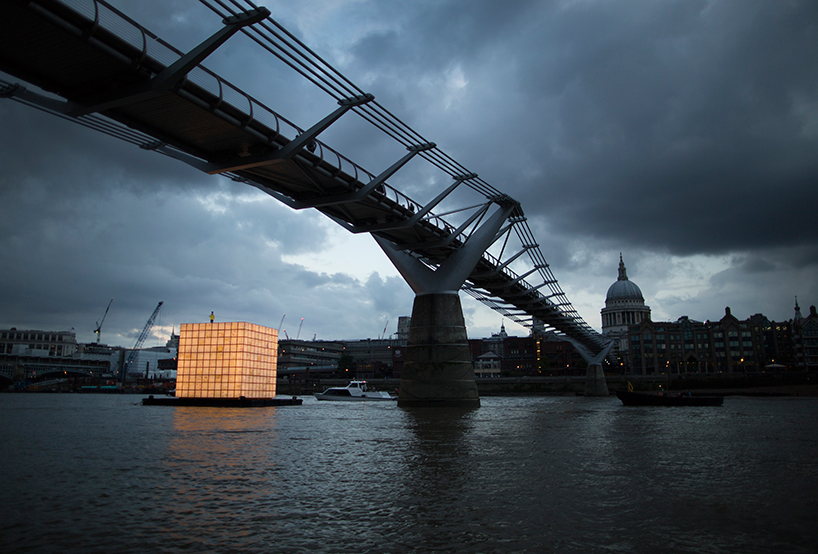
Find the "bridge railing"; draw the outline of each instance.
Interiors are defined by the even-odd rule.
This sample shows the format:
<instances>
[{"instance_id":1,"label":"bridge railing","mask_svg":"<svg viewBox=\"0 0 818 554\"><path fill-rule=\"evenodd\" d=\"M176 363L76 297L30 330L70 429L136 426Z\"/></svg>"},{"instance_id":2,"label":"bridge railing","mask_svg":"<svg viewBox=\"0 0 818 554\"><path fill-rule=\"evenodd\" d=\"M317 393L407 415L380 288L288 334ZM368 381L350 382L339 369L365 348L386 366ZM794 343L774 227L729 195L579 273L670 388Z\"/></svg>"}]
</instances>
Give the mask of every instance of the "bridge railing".
<instances>
[{"instance_id":1,"label":"bridge railing","mask_svg":"<svg viewBox=\"0 0 818 554\"><path fill-rule=\"evenodd\" d=\"M599 336L582 319L566 298L537 244L519 206L505 231L515 234L521 247L505 257L505 244L499 256L484 252L484 262L496 269L504 284L475 297L501 313L504 308L491 298L499 299L505 304L514 306L514 297L501 293L511 285L528 290L526 304L519 302L521 311L535 298L539 306L546 307L551 320L543 322L581 335L591 343L598 343ZM270 146L284 145L307 132L200 64L190 71L178 88L178 95L241 128L257 140ZM185 55L114 8L94 0L62 0L65 5L75 8L83 18L81 31L89 41L98 40L103 48L112 48L103 39L121 47L113 53L124 57L132 67L144 67L156 75ZM338 72L272 19L268 19L241 31L339 101L364 92ZM374 192L386 200L387 210L395 210L399 213L425 213L415 225L423 226L430 236L460 235L447 240L447 247L459 247L467 240L469 231L453 225L442 215L438 215L383 181ZM353 189L373 181L374 175L316 138L312 147L295 155ZM385 134L408 148L430 143L374 100L356 106L351 109ZM435 147L419 151L419 156L451 177L470 176L462 182L490 203L514 201ZM81 124L167 155L169 150L157 149L156 138L97 114L69 118ZM253 3L234 0L233 7L226 7L226 2L200 1L223 17L234 15L244 10L241 3L253 8ZM14 85L0 81L0 96L6 95L42 109L50 110L47 104L28 101L25 94L15 94ZM520 254L527 254L532 272L521 276L510 268ZM248 176L228 171L223 175L247 182ZM533 285L525 278L530 274L540 277L543 282ZM50 112L68 118L67 114L56 108ZM550 294L544 295L538 291L545 286ZM533 325L533 320L526 320L527 327ZM168 144L170 150L181 147Z\"/></svg>"},{"instance_id":2,"label":"bridge railing","mask_svg":"<svg viewBox=\"0 0 818 554\"><path fill-rule=\"evenodd\" d=\"M138 66L168 67L181 58L185 54L117 9L96 0L60 0L92 23L82 31L92 41L96 32L110 31L133 49L131 62ZM279 136L290 140L306 131L207 68L200 65L190 71L186 79L216 99L210 103L213 111L227 105L248 116L241 122L244 126L260 131L268 144L273 145ZM316 147L313 153L323 161L361 182L372 181L374 175L322 141L315 140ZM418 211L423 204L385 183L378 188L378 192L409 211ZM467 173L466 169L438 151L431 153L422 152L421 156L450 174ZM386 111L392 120L388 125L392 130L390 134L406 146L423 139ZM448 233L453 233L456 228L431 210L422 220ZM470 187L488 197L503 194L480 178L465 183ZM274 33L278 41L285 41L278 50L294 52L306 47L290 35L290 40L278 33ZM382 115L374 116L375 111L386 112L381 106L364 117L385 132ZM235 8L225 11L217 10L212 2L202 1L221 16L234 15L241 11ZM101 116L82 116L95 121L99 130ZM151 137L144 136L143 148L153 141ZM346 93L363 92L353 85ZM277 57L284 60L286 56L278 53ZM362 107L356 111L365 112L368 108ZM418 137L412 140L411 133ZM336 93L335 98L343 96ZM330 66L321 60L321 64Z\"/></svg>"},{"instance_id":3,"label":"bridge railing","mask_svg":"<svg viewBox=\"0 0 818 554\"><path fill-rule=\"evenodd\" d=\"M132 62L140 66L154 62L154 66L168 67L186 54L163 40L117 9L96 0L60 0L66 5L72 8L92 23L88 38L93 39L93 32L105 30L112 32L133 49ZM267 143L272 146L280 136L289 140L305 132L305 130L207 68L200 65L190 71L186 79L217 99L211 104L214 110L224 106L230 106L247 115L247 119L241 122L247 127L261 131ZM322 160L360 181L372 180L374 175L325 143L317 139L315 153ZM414 204L408 197L392 189L397 197L407 206Z\"/></svg>"},{"instance_id":4,"label":"bridge railing","mask_svg":"<svg viewBox=\"0 0 818 554\"><path fill-rule=\"evenodd\" d=\"M245 34L335 98L339 99L364 92L270 17L261 24L242 30ZM564 294L534 240L525 218L521 217L513 226L523 245L534 244L533 248L527 249L532 265L537 268L545 286L551 291L549 298L556 297L562 300L556 304L566 319L574 322L579 333L587 334L593 343L599 342L597 335L575 310ZM406 125L377 102L373 101L352 109L361 117L404 146L430 142L421 135ZM419 153L427 161L453 177L472 172L437 148ZM256 6L248 0L234 0L232 8L223 2L210 0L199 0L220 16L233 15L241 11L243 3L250 7ZM465 182L467 186L488 199L505 195L501 191L482 179L476 177ZM430 212L423 220L428 223L436 222L440 228L450 233L456 228ZM505 266L501 271L513 279L517 277ZM490 262L499 261L487 253L483 258ZM405 196L395 191L406 202L416 203ZM536 291L538 287L525 284Z\"/></svg>"}]
</instances>

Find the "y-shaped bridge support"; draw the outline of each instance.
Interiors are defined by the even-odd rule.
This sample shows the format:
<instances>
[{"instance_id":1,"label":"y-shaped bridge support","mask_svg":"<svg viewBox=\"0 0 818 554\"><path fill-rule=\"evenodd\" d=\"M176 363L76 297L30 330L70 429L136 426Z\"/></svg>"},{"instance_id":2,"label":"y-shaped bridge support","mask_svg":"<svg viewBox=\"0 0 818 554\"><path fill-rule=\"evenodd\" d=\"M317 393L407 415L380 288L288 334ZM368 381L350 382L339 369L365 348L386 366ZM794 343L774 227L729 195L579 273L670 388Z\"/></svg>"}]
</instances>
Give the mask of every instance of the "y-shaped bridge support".
<instances>
[{"instance_id":1,"label":"y-shaped bridge support","mask_svg":"<svg viewBox=\"0 0 818 554\"><path fill-rule=\"evenodd\" d=\"M560 338L569 342L574 346L576 350L588 364L586 375L584 396L608 396L609 392L606 380L602 366L602 362L609 354L616 341L611 341L603 350L596 355L591 354L586 347L570 337L565 336Z\"/></svg>"},{"instance_id":2,"label":"y-shaped bridge support","mask_svg":"<svg viewBox=\"0 0 818 554\"><path fill-rule=\"evenodd\" d=\"M400 407L453 407L474 408L480 405L468 343L464 318L458 292L486 250L496 240L497 232L517 205L503 205L471 235L464 245L434 271L415 258L381 237L372 235L416 294L414 302L398 402Z\"/></svg>"}]
</instances>

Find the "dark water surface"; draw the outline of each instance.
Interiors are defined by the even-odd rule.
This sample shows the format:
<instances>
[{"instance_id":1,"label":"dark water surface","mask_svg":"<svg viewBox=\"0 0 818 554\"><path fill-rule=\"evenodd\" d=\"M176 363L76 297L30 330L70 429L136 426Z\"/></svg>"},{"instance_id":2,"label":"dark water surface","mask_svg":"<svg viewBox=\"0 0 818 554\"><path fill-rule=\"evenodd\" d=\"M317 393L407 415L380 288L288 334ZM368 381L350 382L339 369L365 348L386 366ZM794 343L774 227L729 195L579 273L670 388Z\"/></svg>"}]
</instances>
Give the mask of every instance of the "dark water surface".
<instances>
[{"instance_id":1,"label":"dark water surface","mask_svg":"<svg viewBox=\"0 0 818 554\"><path fill-rule=\"evenodd\" d=\"M0 552L429 552L556 552L815 553L818 547L818 399L768 399L729 397L722 408L624 408L616 398L541 397L533 398L482 398L483 407L475 411L403 410L390 403L320 403L308 397L301 407L238 409L142 407L140 397L124 395L4 394L0 396Z\"/></svg>"}]
</instances>

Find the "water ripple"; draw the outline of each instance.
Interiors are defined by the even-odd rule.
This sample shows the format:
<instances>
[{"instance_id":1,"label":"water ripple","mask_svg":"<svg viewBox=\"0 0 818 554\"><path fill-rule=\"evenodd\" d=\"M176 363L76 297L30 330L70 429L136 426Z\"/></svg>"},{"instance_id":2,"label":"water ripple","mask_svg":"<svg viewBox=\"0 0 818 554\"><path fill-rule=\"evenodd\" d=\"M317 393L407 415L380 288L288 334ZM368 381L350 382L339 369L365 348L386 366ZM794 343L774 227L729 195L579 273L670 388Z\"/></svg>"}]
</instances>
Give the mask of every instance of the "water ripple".
<instances>
[{"instance_id":1,"label":"water ripple","mask_svg":"<svg viewBox=\"0 0 818 554\"><path fill-rule=\"evenodd\" d=\"M295 552L493 552L640 553L815 552L818 478L818 400L729 398L721 409L623 409L616 399L554 398L484 398L480 410L405 410L389 405L304 402L302 407L253 409L169 408L136 406L131 396L15 395L0 395L0 461L5 473L0 495L0 552L15 552Z\"/></svg>"}]
</instances>

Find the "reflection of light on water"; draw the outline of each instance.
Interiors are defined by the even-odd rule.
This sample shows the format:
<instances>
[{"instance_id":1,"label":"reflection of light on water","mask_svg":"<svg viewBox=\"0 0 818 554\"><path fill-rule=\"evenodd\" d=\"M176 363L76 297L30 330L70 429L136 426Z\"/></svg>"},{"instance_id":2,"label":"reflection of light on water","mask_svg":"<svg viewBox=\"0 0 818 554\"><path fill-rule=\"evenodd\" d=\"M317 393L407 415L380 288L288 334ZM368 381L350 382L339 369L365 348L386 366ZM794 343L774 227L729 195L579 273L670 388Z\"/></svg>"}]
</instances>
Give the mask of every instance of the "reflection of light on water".
<instances>
[{"instance_id":1,"label":"reflection of light on water","mask_svg":"<svg viewBox=\"0 0 818 554\"><path fill-rule=\"evenodd\" d=\"M721 408L624 408L616 398L482 398L482 408L461 414L398 409L395 405L304 402L304 406L254 409L145 408L117 395L8 395L0 405L6 483L0 490L5 525L1 541L8 551L157 552L554 552L814 552L818 450L818 401L729 398ZM116 514L116 533L111 533L111 514ZM109 417L99 426L101 412Z\"/></svg>"},{"instance_id":2,"label":"reflection of light on water","mask_svg":"<svg viewBox=\"0 0 818 554\"><path fill-rule=\"evenodd\" d=\"M203 535L212 536L215 530L222 529L227 532L229 521L247 520L247 513L258 509L272 496L276 495L277 477L275 453L277 448L276 426L278 413L275 407L244 409L176 407L171 421L173 430L168 441L166 468L172 476L172 485L161 497L171 521L166 531L178 538L186 537L192 543L199 543ZM239 547L244 544L240 525L224 537L231 537L229 545Z\"/></svg>"},{"instance_id":3,"label":"reflection of light on water","mask_svg":"<svg viewBox=\"0 0 818 554\"><path fill-rule=\"evenodd\" d=\"M198 471L219 459L232 466L236 460L244 463L254 460L267 460L275 443L276 407L243 409L180 407L175 409L172 420L173 431L169 443L169 452L171 459L184 464L192 464L198 461L202 465L192 468L192 471Z\"/></svg>"}]
</instances>

